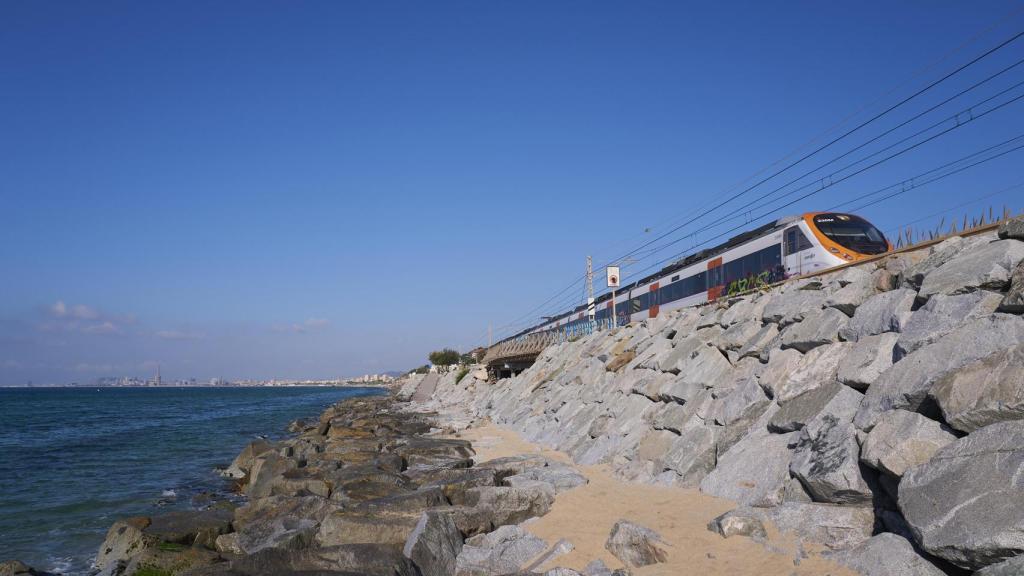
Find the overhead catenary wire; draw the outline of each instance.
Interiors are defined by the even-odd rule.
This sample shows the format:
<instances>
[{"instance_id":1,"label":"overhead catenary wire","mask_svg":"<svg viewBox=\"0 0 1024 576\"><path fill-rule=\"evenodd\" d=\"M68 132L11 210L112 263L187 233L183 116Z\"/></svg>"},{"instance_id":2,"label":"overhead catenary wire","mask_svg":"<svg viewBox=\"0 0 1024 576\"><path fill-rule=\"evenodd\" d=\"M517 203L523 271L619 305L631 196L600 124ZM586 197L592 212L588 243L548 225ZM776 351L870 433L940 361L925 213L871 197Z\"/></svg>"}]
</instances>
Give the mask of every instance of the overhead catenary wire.
<instances>
[{"instance_id":1,"label":"overhead catenary wire","mask_svg":"<svg viewBox=\"0 0 1024 576\"><path fill-rule=\"evenodd\" d=\"M766 182L817 154L902 106L1020 38L1024 32L1019 32L1010 37L905 98L812 151L768 176L712 207L703 211L695 217L644 243L617 259L609 261L605 266L638 253L643 249L722 207ZM885 132L829 161L826 166L887 135L945 104L1015 67L1024 61L1020 61L1007 67L923 112L918 114ZM531 322L537 311L541 310L580 283L584 281L584 274L524 315L503 326L504 329ZM652 255L662 248L648 250L645 258ZM682 238L695 237L695 233L690 233ZM954 52L973 41L973 39L957 48ZM1000 23L999 22L988 29L990 30ZM855 116L859 110L850 116ZM948 57L947 53L942 60Z\"/></svg>"}]
</instances>

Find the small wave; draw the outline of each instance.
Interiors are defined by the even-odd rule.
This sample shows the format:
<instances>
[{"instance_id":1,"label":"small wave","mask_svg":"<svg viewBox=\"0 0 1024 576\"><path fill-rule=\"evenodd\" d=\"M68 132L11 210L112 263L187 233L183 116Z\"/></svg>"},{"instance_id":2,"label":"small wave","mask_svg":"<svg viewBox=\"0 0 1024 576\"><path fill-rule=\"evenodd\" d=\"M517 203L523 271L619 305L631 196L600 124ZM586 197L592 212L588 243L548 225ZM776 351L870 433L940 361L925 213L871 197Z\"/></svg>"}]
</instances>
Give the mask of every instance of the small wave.
<instances>
[{"instance_id":1,"label":"small wave","mask_svg":"<svg viewBox=\"0 0 1024 576\"><path fill-rule=\"evenodd\" d=\"M164 498L176 498L177 494L175 490L171 489L166 489L160 494Z\"/></svg>"},{"instance_id":2,"label":"small wave","mask_svg":"<svg viewBox=\"0 0 1024 576\"><path fill-rule=\"evenodd\" d=\"M74 558L70 557L48 557L47 561L50 567L49 571L56 574L61 574L61 575L70 573L74 567Z\"/></svg>"}]
</instances>

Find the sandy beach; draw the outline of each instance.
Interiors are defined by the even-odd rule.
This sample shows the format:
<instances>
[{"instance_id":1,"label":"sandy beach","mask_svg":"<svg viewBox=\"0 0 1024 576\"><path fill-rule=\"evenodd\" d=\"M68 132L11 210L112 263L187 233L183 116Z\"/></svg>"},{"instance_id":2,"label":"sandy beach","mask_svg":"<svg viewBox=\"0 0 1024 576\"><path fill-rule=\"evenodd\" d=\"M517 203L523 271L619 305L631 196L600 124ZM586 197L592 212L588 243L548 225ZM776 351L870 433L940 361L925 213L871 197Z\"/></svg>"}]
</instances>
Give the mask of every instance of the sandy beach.
<instances>
[{"instance_id":1,"label":"sandy beach","mask_svg":"<svg viewBox=\"0 0 1024 576\"><path fill-rule=\"evenodd\" d=\"M525 524L528 530L552 544L562 538L570 540L575 547L573 551L539 568L548 569L558 566L581 570L591 560L600 559L611 569L619 568L623 565L603 547L614 523L623 518L657 531L670 546L668 562L632 570L638 576L700 575L705 576L790 576L854 576L854 572L819 556L820 549L804 547L808 557L794 563L798 548L795 540L768 527L770 551L764 545L742 537L723 538L707 529L708 521L737 506L730 501L709 496L696 490L635 484L616 479L605 466L574 466L590 480L588 484L559 494L550 512ZM567 455L524 441L516 432L489 424L464 430L457 436L472 442L479 461L527 453L537 453L558 461L572 464Z\"/></svg>"}]
</instances>

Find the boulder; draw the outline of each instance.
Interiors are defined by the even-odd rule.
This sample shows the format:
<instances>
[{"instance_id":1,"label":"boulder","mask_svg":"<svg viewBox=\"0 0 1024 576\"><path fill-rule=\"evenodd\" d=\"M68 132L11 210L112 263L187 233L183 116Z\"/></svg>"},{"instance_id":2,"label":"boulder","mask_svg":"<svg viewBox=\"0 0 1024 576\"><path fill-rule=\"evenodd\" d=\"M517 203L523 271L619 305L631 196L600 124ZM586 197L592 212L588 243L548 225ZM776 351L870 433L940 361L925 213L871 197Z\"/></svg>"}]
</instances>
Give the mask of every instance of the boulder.
<instances>
[{"instance_id":1,"label":"boulder","mask_svg":"<svg viewBox=\"0 0 1024 576\"><path fill-rule=\"evenodd\" d=\"M543 540L525 531L517 525L505 525L490 533L474 536L466 540L456 560L456 567L454 572L455 576L485 576L516 573L545 551L547 546Z\"/></svg>"},{"instance_id":2,"label":"boulder","mask_svg":"<svg viewBox=\"0 0 1024 576\"><path fill-rule=\"evenodd\" d=\"M953 236L929 248L927 256L903 268L900 272L902 283L905 287L919 288L925 276L951 260L965 248L981 243L987 243L991 241L991 237L982 237L978 236L968 237Z\"/></svg>"},{"instance_id":3,"label":"boulder","mask_svg":"<svg viewBox=\"0 0 1024 576\"><path fill-rule=\"evenodd\" d=\"M551 485L554 491L558 493L587 484L587 478L570 466L559 463L550 463L546 466L528 469L522 473L505 478L504 483L511 487L531 486L531 482L541 482Z\"/></svg>"},{"instance_id":4,"label":"boulder","mask_svg":"<svg viewBox=\"0 0 1024 576\"><path fill-rule=\"evenodd\" d=\"M822 410L842 388L841 384L834 382L825 382L822 386L803 393L785 402L777 412L773 415L768 424L769 431L779 433L793 432L802 429L805 425L819 414Z\"/></svg>"},{"instance_id":5,"label":"boulder","mask_svg":"<svg viewBox=\"0 0 1024 576\"><path fill-rule=\"evenodd\" d=\"M947 423L958 430L970 432L996 422L1024 419L1024 344L1016 344L980 359L940 378L930 392L930 397L937 402Z\"/></svg>"},{"instance_id":6,"label":"boulder","mask_svg":"<svg viewBox=\"0 0 1024 576\"><path fill-rule=\"evenodd\" d=\"M457 559L463 547L463 538L454 521L449 515L437 512L429 511L423 513L405 543L403 549L403 555L412 560L422 576L448 576L456 572Z\"/></svg>"},{"instance_id":7,"label":"boulder","mask_svg":"<svg viewBox=\"0 0 1024 576\"><path fill-rule=\"evenodd\" d=\"M900 335L896 333L887 333L863 337L850 347L848 354L839 361L837 373L837 379L841 383L861 391L867 390L883 372L891 367L894 361L894 347Z\"/></svg>"},{"instance_id":8,"label":"boulder","mask_svg":"<svg viewBox=\"0 0 1024 576\"><path fill-rule=\"evenodd\" d=\"M806 392L836 380L839 362L846 357L853 344L848 342L839 342L812 349L801 357L795 367L789 371L780 373L770 364L758 379L761 384L777 403L782 404Z\"/></svg>"},{"instance_id":9,"label":"boulder","mask_svg":"<svg viewBox=\"0 0 1024 576\"><path fill-rule=\"evenodd\" d=\"M745 358L749 357L758 358L768 350L770 345L775 342L779 335L778 325L772 323L768 323L763 326L739 349L738 354L739 358Z\"/></svg>"},{"instance_id":10,"label":"boulder","mask_svg":"<svg viewBox=\"0 0 1024 576\"><path fill-rule=\"evenodd\" d=\"M235 510L233 526L237 536L224 543L249 555L267 548L293 549L306 547L314 541L318 525L331 513L341 508L337 503L315 496L293 497L274 496L266 498L251 500L245 505Z\"/></svg>"},{"instance_id":11,"label":"boulder","mask_svg":"<svg viewBox=\"0 0 1024 576\"><path fill-rule=\"evenodd\" d=\"M1024 506L1019 505L1024 487L1024 420L989 425L943 447L927 462L906 472L900 482L898 504L917 541L927 552L964 568L976 570L1024 553Z\"/></svg>"},{"instance_id":12,"label":"boulder","mask_svg":"<svg viewBox=\"0 0 1024 576\"><path fill-rule=\"evenodd\" d=\"M724 351L731 350L738 350L743 347L762 330L761 322L753 320L746 320L741 322L734 324L724 331L716 340L716 345L719 349Z\"/></svg>"},{"instance_id":13,"label":"boulder","mask_svg":"<svg viewBox=\"0 0 1024 576\"><path fill-rule=\"evenodd\" d=\"M404 544L420 519L416 513L380 509L382 510L359 511L343 510L332 513L323 520L316 533L316 542L322 546L330 546L346 544L383 544L400 545Z\"/></svg>"},{"instance_id":14,"label":"boulder","mask_svg":"<svg viewBox=\"0 0 1024 576\"><path fill-rule=\"evenodd\" d=\"M1000 224L997 231L998 238L1003 239L1011 239L1024 240L1024 216L1017 216L1019 217L1005 219Z\"/></svg>"},{"instance_id":15,"label":"boulder","mask_svg":"<svg viewBox=\"0 0 1024 576\"><path fill-rule=\"evenodd\" d=\"M285 472L297 468L298 464L295 460L281 456L275 452L268 452L254 458L245 493L251 498L261 498L271 495L275 484L284 477Z\"/></svg>"},{"instance_id":16,"label":"boulder","mask_svg":"<svg viewBox=\"0 0 1024 576\"><path fill-rule=\"evenodd\" d=\"M855 314L839 332L839 336L845 340L854 342L864 337L889 332L900 332L910 318L912 309L917 293L908 289L899 289L872 296L856 309Z\"/></svg>"},{"instance_id":17,"label":"boulder","mask_svg":"<svg viewBox=\"0 0 1024 576\"><path fill-rule=\"evenodd\" d=\"M175 511L153 517L149 526L144 529L145 533L154 536L163 542L179 544L190 546L199 546L214 550L217 536L230 532L233 512L225 508L212 508L203 511L189 510Z\"/></svg>"},{"instance_id":18,"label":"boulder","mask_svg":"<svg viewBox=\"0 0 1024 576\"><path fill-rule=\"evenodd\" d=\"M794 533L801 538L823 545L833 550L841 550L855 547L871 537L876 522L872 507L842 506L827 504L787 502L775 508L766 511L768 517L780 530Z\"/></svg>"},{"instance_id":19,"label":"boulder","mask_svg":"<svg viewBox=\"0 0 1024 576\"><path fill-rule=\"evenodd\" d=\"M486 511L495 526L518 523L533 517L541 516L547 513L554 501L555 491L551 485L543 482L521 482L518 487L493 486L474 487L466 491L467 504Z\"/></svg>"},{"instance_id":20,"label":"boulder","mask_svg":"<svg viewBox=\"0 0 1024 576\"><path fill-rule=\"evenodd\" d=\"M667 544L657 532L626 520L620 520L615 523L605 544L605 548L628 567L639 567L666 562L668 558Z\"/></svg>"},{"instance_id":21,"label":"boulder","mask_svg":"<svg viewBox=\"0 0 1024 576\"><path fill-rule=\"evenodd\" d=\"M274 449L273 444L261 439L252 442L245 447L233 461L229 467L222 472L222 475L229 478L242 479L246 477L253 466L255 458Z\"/></svg>"},{"instance_id":22,"label":"boulder","mask_svg":"<svg viewBox=\"0 0 1024 576\"><path fill-rule=\"evenodd\" d=\"M900 334L896 345L894 358L898 360L924 346L934 342L968 321L988 316L998 307L1001 298L1000 294L984 290L980 290L968 294L948 295L938 294L929 299L925 305L913 313Z\"/></svg>"},{"instance_id":23,"label":"boulder","mask_svg":"<svg viewBox=\"0 0 1024 576\"><path fill-rule=\"evenodd\" d=\"M1024 555L1019 555L1011 558L997 564L990 565L978 571L974 572L973 576L1019 576L1024 573Z\"/></svg>"},{"instance_id":24,"label":"boulder","mask_svg":"<svg viewBox=\"0 0 1024 576\"><path fill-rule=\"evenodd\" d=\"M819 415L809 422L798 435L789 471L799 479L815 501L845 504L862 504L871 502L873 495L861 468L856 430L851 422L861 397L859 393L845 386L830 401Z\"/></svg>"},{"instance_id":25,"label":"boulder","mask_svg":"<svg viewBox=\"0 0 1024 576\"><path fill-rule=\"evenodd\" d=\"M734 381L733 368L727 358L716 347L702 346L687 358L680 360L676 365L679 376L679 382L684 384L689 383L698 384L706 388L714 388L718 386L730 384Z\"/></svg>"},{"instance_id":26,"label":"boulder","mask_svg":"<svg viewBox=\"0 0 1024 576\"><path fill-rule=\"evenodd\" d=\"M946 576L944 572L918 553L907 539L892 533L883 533L872 537L853 548L829 554L828 558L852 569L862 576Z\"/></svg>"},{"instance_id":27,"label":"boulder","mask_svg":"<svg viewBox=\"0 0 1024 576\"><path fill-rule=\"evenodd\" d=\"M784 327L795 322L801 321L808 315L823 307L827 297L825 291L814 289L809 285L803 283L802 287L791 286L785 291L779 294L773 294L766 304L763 313L763 321L777 323L780 327Z\"/></svg>"},{"instance_id":28,"label":"boulder","mask_svg":"<svg viewBox=\"0 0 1024 576\"><path fill-rule=\"evenodd\" d=\"M107 533L104 541L101 545L94 561L95 566L101 575L116 574L119 564L123 564L139 553L151 543L151 539L147 538L143 530L150 525L151 521L148 517L132 517L115 521Z\"/></svg>"},{"instance_id":29,"label":"boulder","mask_svg":"<svg viewBox=\"0 0 1024 576\"><path fill-rule=\"evenodd\" d=\"M860 430L870 430L882 412L898 408L914 411L937 411L937 407L926 404L928 394L938 380L952 371L960 369L995 352L1024 342L1024 319L1013 315L997 314L991 317L981 318L967 323L937 341L918 350L896 363L889 369L882 373L868 391L854 422Z\"/></svg>"},{"instance_id":30,"label":"boulder","mask_svg":"<svg viewBox=\"0 0 1024 576\"><path fill-rule=\"evenodd\" d=\"M865 272L863 277L854 282L850 282L834 292L825 300L825 306L839 310L845 315L849 317L853 316L857 308L868 299L876 294L876 280ZM847 270L862 270L859 268L850 268Z\"/></svg>"},{"instance_id":31,"label":"boulder","mask_svg":"<svg viewBox=\"0 0 1024 576\"><path fill-rule=\"evenodd\" d=\"M751 376L744 379L735 387L714 401L708 415L716 424L727 426L739 421L747 419L760 414L771 401L765 394L760 386L756 377Z\"/></svg>"},{"instance_id":32,"label":"boulder","mask_svg":"<svg viewBox=\"0 0 1024 576\"><path fill-rule=\"evenodd\" d=\"M804 320L783 330L781 342L783 348L794 348L806 353L813 348L838 341L838 334L850 321L849 317L835 308L827 308L808 314Z\"/></svg>"},{"instance_id":33,"label":"boulder","mask_svg":"<svg viewBox=\"0 0 1024 576\"><path fill-rule=\"evenodd\" d=\"M10 560L8 561L0 562L0 576L45 576L45 573L38 571L22 562L15 560Z\"/></svg>"},{"instance_id":34,"label":"boulder","mask_svg":"<svg viewBox=\"0 0 1024 576\"><path fill-rule=\"evenodd\" d=\"M762 540L766 538L767 534L763 523L764 513L752 511L750 508L740 507L717 517L710 522L707 527L709 531L715 532L726 538L739 535L752 538L756 540Z\"/></svg>"},{"instance_id":35,"label":"boulder","mask_svg":"<svg viewBox=\"0 0 1024 576\"><path fill-rule=\"evenodd\" d=\"M959 252L955 257L925 276L918 295L926 299L937 294L960 294L984 289L1000 291L1006 288L1009 283L1011 273L1024 257L1024 242L1008 239L969 247Z\"/></svg>"},{"instance_id":36,"label":"boulder","mask_svg":"<svg viewBox=\"0 0 1024 576\"><path fill-rule=\"evenodd\" d=\"M897 478L901 477L908 469L927 462L939 449L956 440L956 436L942 427L939 423L916 413L900 410L892 410L881 415L880 419L864 440L861 452L861 461L871 467L889 474Z\"/></svg>"},{"instance_id":37,"label":"boulder","mask_svg":"<svg viewBox=\"0 0 1024 576\"><path fill-rule=\"evenodd\" d=\"M233 560L228 573L250 576L272 576L288 574L321 575L402 576L417 576L417 570L411 561L403 556L401 549L389 545L367 544L352 544L336 546L301 549L288 549L270 548Z\"/></svg>"},{"instance_id":38,"label":"boulder","mask_svg":"<svg viewBox=\"0 0 1024 576\"><path fill-rule=\"evenodd\" d=\"M1020 263L1014 270L1011 275L1010 285L1004 297L1001 301L998 310L1002 312L1018 314L1024 313L1024 263Z\"/></svg>"},{"instance_id":39,"label":"boulder","mask_svg":"<svg viewBox=\"0 0 1024 576\"><path fill-rule=\"evenodd\" d=\"M791 453L787 446L790 441L795 440L796 433L786 434L773 434L757 431L746 436L719 456L717 465L700 483L701 491L721 498L725 498L743 505L766 507L782 503L786 483L789 478L789 464Z\"/></svg>"}]
</instances>

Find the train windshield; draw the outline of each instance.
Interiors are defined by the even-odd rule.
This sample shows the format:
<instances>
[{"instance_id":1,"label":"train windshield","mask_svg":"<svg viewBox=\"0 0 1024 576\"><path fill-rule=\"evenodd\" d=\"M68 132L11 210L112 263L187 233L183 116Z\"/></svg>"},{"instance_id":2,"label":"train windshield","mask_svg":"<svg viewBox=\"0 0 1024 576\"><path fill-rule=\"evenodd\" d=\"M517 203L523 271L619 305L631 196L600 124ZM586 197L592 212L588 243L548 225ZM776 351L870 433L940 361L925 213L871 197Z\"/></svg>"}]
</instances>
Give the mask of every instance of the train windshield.
<instances>
[{"instance_id":1,"label":"train windshield","mask_svg":"<svg viewBox=\"0 0 1024 576\"><path fill-rule=\"evenodd\" d=\"M829 239L844 247L859 253L870 255L883 253L888 250L888 243L882 233L875 227L860 217L843 214L819 214L814 217L814 222L817 228Z\"/></svg>"}]
</instances>

